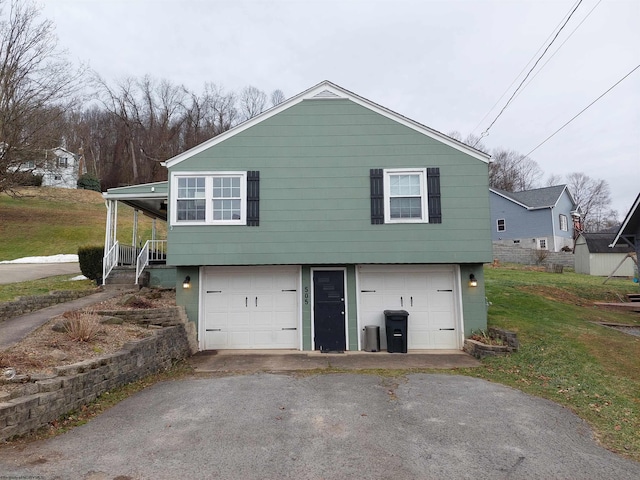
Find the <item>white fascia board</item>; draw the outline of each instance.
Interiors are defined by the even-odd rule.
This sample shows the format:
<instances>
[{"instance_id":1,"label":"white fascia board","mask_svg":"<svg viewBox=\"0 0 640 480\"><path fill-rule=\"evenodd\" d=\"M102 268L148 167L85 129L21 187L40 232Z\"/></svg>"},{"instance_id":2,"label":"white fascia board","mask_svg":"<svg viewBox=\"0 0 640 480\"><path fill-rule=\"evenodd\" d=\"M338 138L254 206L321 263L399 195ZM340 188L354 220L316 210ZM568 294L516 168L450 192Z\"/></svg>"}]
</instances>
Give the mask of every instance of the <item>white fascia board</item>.
<instances>
[{"instance_id":1,"label":"white fascia board","mask_svg":"<svg viewBox=\"0 0 640 480\"><path fill-rule=\"evenodd\" d=\"M491 188L488 190L493 193L513 203L526 209L527 210L533 210L532 208L513 199Z\"/></svg>"},{"instance_id":2,"label":"white fascia board","mask_svg":"<svg viewBox=\"0 0 640 480\"><path fill-rule=\"evenodd\" d=\"M128 193L113 193L105 192L102 194L104 199L109 200L123 200L146 199L167 199L168 197L167 193L156 192L148 193L126 194Z\"/></svg>"},{"instance_id":3,"label":"white fascia board","mask_svg":"<svg viewBox=\"0 0 640 480\"><path fill-rule=\"evenodd\" d=\"M323 82L250 119L160 164L166 167L170 168L191 157L236 135L305 100L319 100L328 101L346 99L386 117L416 131L441 142L453 148L489 164L490 155L475 149L426 126L412 120L344 89L327 80Z\"/></svg>"},{"instance_id":4,"label":"white fascia board","mask_svg":"<svg viewBox=\"0 0 640 480\"><path fill-rule=\"evenodd\" d=\"M633 215L638 208L640 204L640 193L634 203L632 207L628 212L613 242L608 246L611 248L615 247L621 236L623 231L625 230Z\"/></svg>"}]
</instances>

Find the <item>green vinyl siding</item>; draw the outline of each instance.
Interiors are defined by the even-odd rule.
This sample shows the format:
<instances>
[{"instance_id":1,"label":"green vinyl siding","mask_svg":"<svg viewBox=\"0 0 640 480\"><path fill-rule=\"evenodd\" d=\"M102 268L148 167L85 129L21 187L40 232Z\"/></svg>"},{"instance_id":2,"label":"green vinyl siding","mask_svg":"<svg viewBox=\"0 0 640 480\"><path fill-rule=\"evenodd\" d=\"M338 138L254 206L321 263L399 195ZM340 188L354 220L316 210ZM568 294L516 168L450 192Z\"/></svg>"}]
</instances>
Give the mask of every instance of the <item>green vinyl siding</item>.
<instances>
[{"instance_id":1,"label":"green vinyl siding","mask_svg":"<svg viewBox=\"0 0 640 480\"><path fill-rule=\"evenodd\" d=\"M174 165L169 172L260 171L260 224L257 228L238 225L219 225L171 226L168 233L168 263L172 265L239 265L290 264L313 265L369 263L479 263L492 261L489 210L487 164L445 144L350 101L333 100L306 100ZM404 168L409 167L439 167L441 180L442 224L402 224L372 225L370 219L370 187L369 172L371 168Z\"/></svg>"}]
</instances>

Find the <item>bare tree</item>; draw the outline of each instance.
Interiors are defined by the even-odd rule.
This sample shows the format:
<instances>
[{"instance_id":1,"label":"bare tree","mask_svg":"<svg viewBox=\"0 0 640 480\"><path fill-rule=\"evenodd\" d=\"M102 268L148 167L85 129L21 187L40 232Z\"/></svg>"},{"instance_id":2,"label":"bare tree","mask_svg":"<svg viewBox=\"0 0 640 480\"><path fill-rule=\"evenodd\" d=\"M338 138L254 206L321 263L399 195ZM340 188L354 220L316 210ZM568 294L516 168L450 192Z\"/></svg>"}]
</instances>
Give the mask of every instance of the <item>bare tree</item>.
<instances>
[{"instance_id":1,"label":"bare tree","mask_svg":"<svg viewBox=\"0 0 640 480\"><path fill-rule=\"evenodd\" d=\"M256 116L263 112L266 108L267 102L267 97L265 93L257 88L252 86L247 86L242 91L240 95L240 108L242 119L247 120Z\"/></svg>"},{"instance_id":2,"label":"bare tree","mask_svg":"<svg viewBox=\"0 0 640 480\"><path fill-rule=\"evenodd\" d=\"M461 133L457 131L453 131L449 133L448 132L448 136L471 147L484 152L489 152L489 150L486 146L482 141L482 137L470 134L463 138Z\"/></svg>"},{"instance_id":3,"label":"bare tree","mask_svg":"<svg viewBox=\"0 0 640 480\"><path fill-rule=\"evenodd\" d=\"M493 150L492 161L489 167L489 182L491 187L511 192L517 192L535 188L542 175L542 171L535 161L515 151L499 148Z\"/></svg>"},{"instance_id":4,"label":"bare tree","mask_svg":"<svg viewBox=\"0 0 640 480\"><path fill-rule=\"evenodd\" d=\"M26 163L42 161L44 151L59 146L61 139L60 127L64 124L65 115L78 99L79 83L83 71L73 67L58 48L53 23L48 20L40 20L40 10L33 2L21 0L0 1L0 191L13 190Z\"/></svg>"},{"instance_id":5,"label":"bare tree","mask_svg":"<svg viewBox=\"0 0 640 480\"><path fill-rule=\"evenodd\" d=\"M604 180L600 180L594 179L581 172L575 172L567 175L567 186L575 201L579 205L582 215L584 230L588 232L596 232L604 229L609 228L617 222L617 212L610 209L611 200L609 184Z\"/></svg>"},{"instance_id":6,"label":"bare tree","mask_svg":"<svg viewBox=\"0 0 640 480\"><path fill-rule=\"evenodd\" d=\"M558 174L550 174L545 183L546 186L549 187L559 185L564 183L564 180L562 176Z\"/></svg>"},{"instance_id":7,"label":"bare tree","mask_svg":"<svg viewBox=\"0 0 640 480\"><path fill-rule=\"evenodd\" d=\"M271 99L271 106L275 106L285 101L285 96L282 90L278 89L275 89L271 94L270 101Z\"/></svg>"}]
</instances>

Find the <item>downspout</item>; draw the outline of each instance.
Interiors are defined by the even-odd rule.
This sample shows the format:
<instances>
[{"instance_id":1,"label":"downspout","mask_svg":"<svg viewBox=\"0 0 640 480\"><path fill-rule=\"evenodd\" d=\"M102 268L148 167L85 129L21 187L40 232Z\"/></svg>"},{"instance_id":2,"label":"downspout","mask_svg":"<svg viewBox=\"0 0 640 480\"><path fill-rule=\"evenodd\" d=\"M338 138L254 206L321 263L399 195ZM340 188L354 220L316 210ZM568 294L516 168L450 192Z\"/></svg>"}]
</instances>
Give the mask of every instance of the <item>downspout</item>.
<instances>
[{"instance_id":1,"label":"downspout","mask_svg":"<svg viewBox=\"0 0 640 480\"><path fill-rule=\"evenodd\" d=\"M554 210L555 206L551 206L553 207L550 207L551 214L552 228L553 250L553 252L557 252L556 237L556 230Z\"/></svg>"}]
</instances>

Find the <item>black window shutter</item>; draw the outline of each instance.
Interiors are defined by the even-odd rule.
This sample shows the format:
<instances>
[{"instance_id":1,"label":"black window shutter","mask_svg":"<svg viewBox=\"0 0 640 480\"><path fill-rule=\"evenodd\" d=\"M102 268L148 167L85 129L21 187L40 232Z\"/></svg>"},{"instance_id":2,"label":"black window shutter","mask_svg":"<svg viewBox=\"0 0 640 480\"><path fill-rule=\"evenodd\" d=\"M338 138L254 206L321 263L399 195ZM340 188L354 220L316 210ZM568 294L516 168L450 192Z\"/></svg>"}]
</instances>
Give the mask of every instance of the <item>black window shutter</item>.
<instances>
[{"instance_id":1,"label":"black window shutter","mask_svg":"<svg viewBox=\"0 0 640 480\"><path fill-rule=\"evenodd\" d=\"M247 226L259 226L259 182L260 178L259 171L247 171Z\"/></svg>"},{"instance_id":2,"label":"black window shutter","mask_svg":"<svg viewBox=\"0 0 640 480\"><path fill-rule=\"evenodd\" d=\"M383 169L370 169L370 185L371 207L371 224L384 224L384 201L383 178Z\"/></svg>"},{"instance_id":3,"label":"black window shutter","mask_svg":"<svg viewBox=\"0 0 640 480\"><path fill-rule=\"evenodd\" d=\"M440 175L439 168L427 168L427 178L428 200L429 223L442 223L441 205L440 182Z\"/></svg>"}]
</instances>

